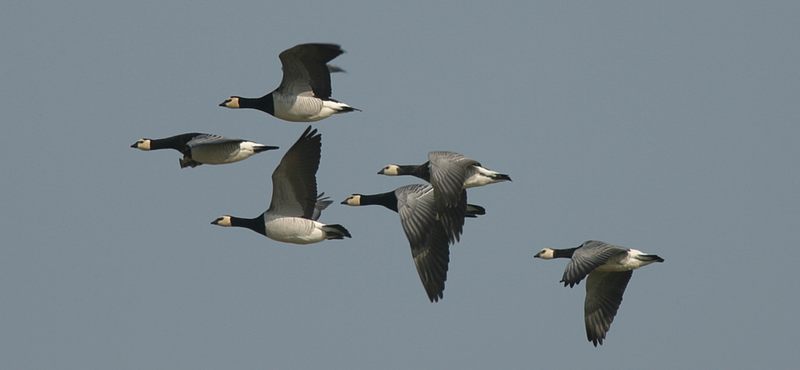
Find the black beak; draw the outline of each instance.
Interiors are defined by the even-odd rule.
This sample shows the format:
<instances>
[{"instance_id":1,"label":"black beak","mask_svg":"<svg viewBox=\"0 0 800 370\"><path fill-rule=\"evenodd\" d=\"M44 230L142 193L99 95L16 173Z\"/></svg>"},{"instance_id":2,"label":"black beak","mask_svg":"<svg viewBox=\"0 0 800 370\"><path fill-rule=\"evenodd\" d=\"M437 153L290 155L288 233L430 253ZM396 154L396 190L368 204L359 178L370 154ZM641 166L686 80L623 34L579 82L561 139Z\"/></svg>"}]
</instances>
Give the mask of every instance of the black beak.
<instances>
[{"instance_id":1,"label":"black beak","mask_svg":"<svg viewBox=\"0 0 800 370\"><path fill-rule=\"evenodd\" d=\"M226 105L227 100L225 101L224 101L217 106L223 107L227 106Z\"/></svg>"},{"instance_id":2,"label":"black beak","mask_svg":"<svg viewBox=\"0 0 800 370\"><path fill-rule=\"evenodd\" d=\"M218 223L221 219L219 218L217 219L216 219L209 224L215 225L218 225Z\"/></svg>"},{"instance_id":3,"label":"black beak","mask_svg":"<svg viewBox=\"0 0 800 370\"><path fill-rule=\"evenodd\" d=\"M133 148L137 148L137 146L138 142L136 142L129 147Z\"/></svg>"},{"instance_id":4,"label":"black beak","mask_svg":"<svg viewBox=\"0 0 800 370\"><path fill-rule=\"evenodd\" d=\"M342 204L346 205L347 204L347 200L345 200L339 203Z\"/></svg>"}]
</instances>

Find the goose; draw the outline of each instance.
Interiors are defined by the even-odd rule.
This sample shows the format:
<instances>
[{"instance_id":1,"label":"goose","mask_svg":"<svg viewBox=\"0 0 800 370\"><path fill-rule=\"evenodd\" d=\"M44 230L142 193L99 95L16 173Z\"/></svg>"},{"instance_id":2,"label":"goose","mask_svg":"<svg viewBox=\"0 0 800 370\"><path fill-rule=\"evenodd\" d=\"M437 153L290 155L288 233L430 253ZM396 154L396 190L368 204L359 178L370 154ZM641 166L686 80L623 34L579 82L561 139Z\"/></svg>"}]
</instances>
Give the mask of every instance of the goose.
<instances>
[{"instance_id":1,"label":"goose","mask_svg":"<svg viewBox=\"0 0 800 370\"><path fill-rule=\"evenodd\" d=\"M393 191L371 195L353 194L340 203L351 206L381 205L399 214L402 227L410 245L413 259L419 276L430 301L435 302L442 298L449 262L449 241L443 225L437 221L434 209L433 190L432 186L428 184L412 184L397 188ZM475 217L486 213L483 207L470 204L467 208L467 217Z\"/></svg>"},{"instance_id":2,"label":"goose","mask_svg":"<svg viewBox=\"0 0 800 370\"><path fill-rule=\"evenodd\" d=\"M180 168L195 167L202 164L225 164L240 161L260 152L278 149L278 146L269 146L246 140L228 138L217 135L201 133L187 133L159 139L142 138L133 143L130 147L146 151L164 149L173 149L182 153L184 157L179 160Z\"/></svg>"},{"instance_id":3,"label":"goose","mask_svg":"<svg viewBox=\"0 0 800 370\"><path fill-rule=\"evenodd\" d=\"M586 294L584 306L584 314L587 339L592 342L595 346L602 345L607 333L621 303L624 292L634 270L655 262L664 262L664 258L651 254L647 254L635 249L629 249L595 240L589 240L574 248L562 249L544 248L533 257L547 260L557 258L570 258L563 275L561 282L572 287L577 284L588 275L586 286Z\"/></svg>"},{"instance_id":4,"label":"goose","mask_svg":"<svg viewBox=\"0 0 800 370\"><path fill-rule=\"evenodd\" d=\"M381 169L378 174L389 176L411 175L427 181L433 185L438 213L447 230L450 241L458 241L463 230L463 222L467 195L465 189L505 181L511 181L510 176L485 168L477 161L458 153L447 151L433 151L428 153L428 161L420 165L404 165L390 164Z\"/></svg>"},{"instance_id":5,"label":"goose","mask_svg":"<svg viewBox=\"0 0 800 370\"><path fill-rule=\"evenodd\" d=\"M321 120L334 114L361 110L330 98L331 90L330 72L344 72L340 67L325 64L345 52L337 44L310 43L297 45L280 53L279 57L281 61L283 72L283 77L278 88L270 93L258 98L246 98L238 96L231 96L223 101L220 106L233 109L242 108L250 108L259 110L284 120L294 122L311 122Z\"/></svg>"},{"instance_id":6,"label":"goose","mask_svg":"<svg viewBox=\"0 0 800 370\"><path fill-rule=\"evenodd\" d=\"M350 206L381 205L399 214L402 227L410 245L413 259L419 276L430 301L435 302L442 298L449 262L449 244L446 232L441 224L436 221L436 215L433 208L433 188L429 185L413 184L400 187L393 191L370 195L352 194L341 203Z\"/></svg>"},{"instance_id":7,"label":"goose","mask_svg":"<svg viewBox=\"0 0 800 370\"><path fill-rule=\"evenodd\" d=\"M272 174L273 189L270 207L256 218L242 218L229 215L220 216L210 224L226 227L241 227L248 228L269 238L277 241L296 244L310 244L325 240L349 238L351 233L340 224L324 224L317 221L320 213L332 202L317 192L316 175L319 165L321 153L321 135L309 126L297 141L286 153Z\"/></svg>"}]
</instances>

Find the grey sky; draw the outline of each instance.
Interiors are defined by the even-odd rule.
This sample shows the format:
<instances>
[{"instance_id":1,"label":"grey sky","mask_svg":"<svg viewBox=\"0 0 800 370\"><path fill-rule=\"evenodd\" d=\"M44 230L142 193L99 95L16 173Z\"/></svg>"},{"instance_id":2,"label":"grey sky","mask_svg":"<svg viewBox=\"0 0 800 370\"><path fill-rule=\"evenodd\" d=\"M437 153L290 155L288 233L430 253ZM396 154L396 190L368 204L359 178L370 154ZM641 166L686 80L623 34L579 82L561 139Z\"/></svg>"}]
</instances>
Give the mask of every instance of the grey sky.
<instances>
[{"instance_id":1,"label":"grey sky","mask_svg":"<svg viewBox=\"0 0 800 370\"><path fill-rule=\"evenodd\" d=\"M484 5L455 2L235 2L8 2L0 14L0 102L5 126L0 139L1 186L0 211L0 357L6 369L355 369L460 368L787 369L797 367L797 241L800 236L800 145L799 2L685 1L555 1ZM333 117L314 125L323 133L323 154L318 187L339 202L352 192L381 193L415 180L375 175L387 162L421 163L429 150L454 150L510 175L515 181L470 190L470 202L486 206L488 215L467 222L462 242L453 247L446 290L441 303L429 304L418 278L397 215L378 207L330 206L321 220L346 225L354 238L302 247L279 244L250 231L217 228L208 223L222 213L256 217L269 203L269 174L306 125L286 123L257 111L229 111L216 105L229 95L261 96L280 81L279 52L301 42L337 42L348 52L334 61L349 72L333 76L333 96L365 111ZM565 262L532 260L540 247L573 247L591 238L659 254L667 261L635 272L603 348L594 348L585 338L582 318L584 285L569 290L558 284ZM192 131L244 138L282 147L236 164L180 170L176 152L139 152L128 146L139 137L161 137Z\"/></svg>"}]
</instances>

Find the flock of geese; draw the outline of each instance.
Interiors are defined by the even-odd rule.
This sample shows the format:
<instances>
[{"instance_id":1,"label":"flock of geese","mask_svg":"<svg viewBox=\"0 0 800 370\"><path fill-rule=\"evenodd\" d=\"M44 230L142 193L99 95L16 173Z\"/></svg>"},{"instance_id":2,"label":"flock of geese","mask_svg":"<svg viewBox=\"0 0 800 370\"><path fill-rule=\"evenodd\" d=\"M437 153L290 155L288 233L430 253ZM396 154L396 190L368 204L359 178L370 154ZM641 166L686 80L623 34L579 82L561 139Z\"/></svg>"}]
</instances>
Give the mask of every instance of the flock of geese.
<instances>
[{"instance_id":1,"label":"flock of geese","mask_svg":"<svg viewBox=\"0 0 800 370\"><path fill-rule=\"evenodd\" d=\"M350 206L381 205L399 214L401 226L410 245L413 259L428 298L433 302L443 298L449 260L449 246L460 240L465 219L486 214L484 207L467 203L467 189L512 180L508 175L486 168L477 161L458 153L446 151L433 151L428 153L427 162L417 165L388 164L377 173L388 176L412 176L422 179L426 183L401 186L391 191L375 194L352 194L340 203ZM317 243L325 240L350 238L352 234L341 224L326 224L319 221L320 213L334 202L317 190L316 176L321 156L321 134L309 126L286 152L272 175L272 190L271 203L264 213L252 219L226 215L217 218L210 223L218 226L247 228L276 241L297 244ZM338 44L309 43L295 46L280 53L283 75L280 85L273 91L259 98L230 96L219 105L233 109L248 108L262 111L282 120L294 122L315 122L337 114L360 110L331 98L330 73L343 70L328 63L344 52ZM602 344L618 309L633 270L664 259L654 255L593 240L574 248L562 249L544 248L533 257L542 259L569 258L561 282L572 287L586 277L585 324L587 337L595 346ZM174 148L184 156L179 161L180 168L233 163L244 160L258 153L280 148L248 140L203 133L187 133L160 139L142 138L130 146L144 151Z\"/></svg>"}]
</instances>

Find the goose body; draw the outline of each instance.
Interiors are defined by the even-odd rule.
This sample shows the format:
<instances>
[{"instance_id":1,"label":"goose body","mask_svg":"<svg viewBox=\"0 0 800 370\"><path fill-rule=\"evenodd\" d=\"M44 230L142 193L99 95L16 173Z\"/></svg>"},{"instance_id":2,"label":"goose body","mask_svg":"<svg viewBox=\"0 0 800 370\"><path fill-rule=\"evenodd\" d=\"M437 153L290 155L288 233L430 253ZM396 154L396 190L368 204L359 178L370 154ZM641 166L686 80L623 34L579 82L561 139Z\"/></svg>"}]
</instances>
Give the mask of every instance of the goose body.
<instances>
[{"instance_id":1,"label":"goose body","mask_svg":"<svg viewBox=\"0 0 800 370\"><path fill-rule=\"evenodd\" d=\"M173 149L182 153L184 157L179 160L180 168L195 167L202 164L224 164L237 162L248 158L253 155L264 151L278 149L278 146L269 146L246 140L228 138L218 135L199 133L187 133L160 139L143 138L136 141L131 147L145 151L164 149Z\"/></svg>"},{"instance_id":2,"label":"goose body","mask_svg":"<svg viewBox=\"0 0 800 370\"><path fill-rule=\"evenodd\" d=\"M461 154L447 151L433 151L428 154L428 161L420 165L405 165L389 164L377 173L389 176L397 176L408 175L420 178L431 183L434 189L437 212L445 225L450 241L458 241L463 230L463 221L466 210L467 193L465 189L505 181L512 181L508 175L482 167L480 163Z\"/></svg>"},{"instance_id":3,"label":"goose body","mask_svg":"<svg viewBox=\"0 0 800 370\"><path fill-rule=\"evenodd\" d=\"M432 186L428 184L413 184L400 187L390 192L369 195L359 194L353 194L341 203L352 206L381 205L399 214L402 227L410 245L413 259L420 278L430 301L435 302L442 298L446 280L449 260L449 247L448 232L444 229L444 225L438 221L435 210L434 191ZM470 205L470 218L485 213L482 207Z\"/></svg>"},{"instance_id":4,"label":"goose body","mask_svg":"<svg viewBox=\"0 0 800 370\"><path fill-rule=\"evenodd\" d=\"M246 98L238 96L232 96L222 102L220 106L234 109L241 108L247 108L256 109L290 122L311 122L321 120L335 114L359 110L344 103L335 100L330 97L332 91L330 79L330 73L344 71L339 67L325 64L345 52L339 45L331 44L310 43L297 45L280 53L279 57L282 63L283 77L279 87L273 91L259 98Z\"/></svg>"},{"instance_id":5,"label":"goose body","mask_svg":"<svg viewBox=\"0 0 800 370\"><path fill-rule=\"evenodd\" d=\"M342 239L351 235L343 226L336 224L324 224L318 221L321 212L332 202L317 192L316 177L321 154L321 135L308 127L298 140L286 153L272 175L273 190L270 207L258 217L250 219L226 215L215 219L212 224L227 227L242 227L250 229L277 241L296 244L309 244L331 239Z\"/></svg>"},{"instance_id":6,"label":"goose body","mask_svg":"<svg viewBox=\"0 0 800 370\"><path fill-rule=\"evenodd\" d=\"M544 248L533 257L543 259L566 258L570 259L563 274L561 282L572 287L587 277L584 315L587 339L595 345L602 345L608 331L621 303L624 292L632 275L632 271L655 262L664 262L662 258L656 255L646 254L638 250L624 248L599 241L591 240L583 243L575 248L564 249Z\"/></svg>"}]
</instances>

